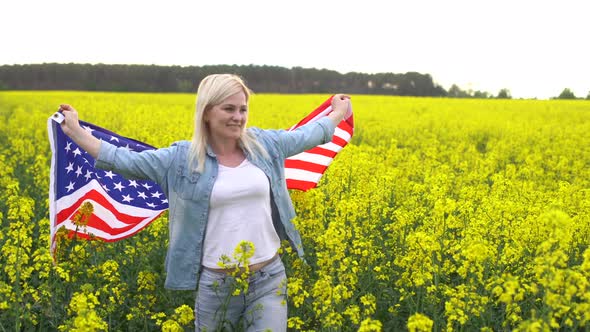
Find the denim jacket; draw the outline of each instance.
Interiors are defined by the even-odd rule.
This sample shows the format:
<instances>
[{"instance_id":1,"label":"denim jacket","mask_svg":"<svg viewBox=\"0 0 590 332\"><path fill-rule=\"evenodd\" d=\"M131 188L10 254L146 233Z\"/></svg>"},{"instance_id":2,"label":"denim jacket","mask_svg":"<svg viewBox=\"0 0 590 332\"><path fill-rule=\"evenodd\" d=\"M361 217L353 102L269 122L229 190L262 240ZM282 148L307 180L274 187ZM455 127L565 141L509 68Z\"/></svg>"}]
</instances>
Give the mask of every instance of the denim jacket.
<instances>
[{"instance_id":1,"label":"denim jacket","mask_svg":"<svg viewBox=\"0 0 590 332\"><path fill-rule=\"evenodd\" d=\"M165 265L167 271L165 285L167 289L192 290L196 288L201 265L202 251L209 210L209 201L218 170L218 161L212 150L208 147L204 173L198 173L188 168L189 141L174 142L170 147L140 152L134 152L124 148L120 148L103 141L95 164L96 168L115 171L129 179L148 179L157 183L167 196L169 204L169 242ZM264 130L252 127L248 129L269 153L270 159L257 158L245 152L249 161L261 169L269 179L271 191L271 203L273 224L280 240L288 240L301 258L303 251L300 235L291 221L295 213L286 185L284 169L284 159L331 140L335 129L333 121L328 116L317 121L304 125L292 131L278 130Z\"/></svg>"}]
</instances>

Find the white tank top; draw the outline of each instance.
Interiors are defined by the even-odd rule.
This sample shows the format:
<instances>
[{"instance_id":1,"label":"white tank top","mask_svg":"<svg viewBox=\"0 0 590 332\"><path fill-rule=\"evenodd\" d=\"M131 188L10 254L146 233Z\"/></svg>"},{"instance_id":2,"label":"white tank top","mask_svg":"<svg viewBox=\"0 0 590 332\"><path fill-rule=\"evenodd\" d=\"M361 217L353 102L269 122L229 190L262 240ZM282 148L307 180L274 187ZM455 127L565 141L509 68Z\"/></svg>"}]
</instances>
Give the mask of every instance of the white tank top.
<instances>
[{"instance_id":1,"label":"white tank top","mask_svg":"<svg viewBox=\"0 0 590 332\"><path fill-rule=\"evenodd\" d=\"M273 225L271 213L269 181L263 171L245 159L240 165L234 168L219 164L218 175L214 184L209 205L209 213L204 244L202 265L209 268L219 268L218 262L223 254L231 258L236 247L241 241L249 241L253 243L255 248L254 256L250 259L250 265L266 261L275 255L280 246L280 240Z\"/></svg>"}]
</instances>

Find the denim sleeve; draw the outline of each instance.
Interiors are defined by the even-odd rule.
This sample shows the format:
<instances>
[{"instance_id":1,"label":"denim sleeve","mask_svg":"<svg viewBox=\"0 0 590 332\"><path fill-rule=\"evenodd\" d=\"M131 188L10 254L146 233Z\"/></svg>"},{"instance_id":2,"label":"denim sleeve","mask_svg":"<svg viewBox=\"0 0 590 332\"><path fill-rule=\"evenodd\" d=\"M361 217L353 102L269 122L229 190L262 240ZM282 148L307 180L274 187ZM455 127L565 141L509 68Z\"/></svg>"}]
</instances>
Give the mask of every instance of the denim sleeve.
<instances>
[{"instance_id":1,"label":"denim sleeve","mask_svg":"<svg viewBox=\"0 0 590 332\"><path fill-rule=\"evenodd\" d=\"M292 131L280 130L274 131L274 139L279 149L285 158L292 156L312 148L318 145L330 142L332 139L336 127L331 118L324 117L319 120L302 126Z\"/></svg>"},{"instance_id":2,"label":"denim sleeve","mask_svg":"<svg viewBox=\"0 0 590 332\"><path fill-rule=\"evenodd\" d=\"M105 170L112 170L128 179L138 179L151 180L161 185L164 183L168 171L174 158L178 146L172 145L171 147L153 150L147 150L140 152L131 151L125 148L115 146L102 140L97 160L94 167Z\"/></svg>"}]
</instances>

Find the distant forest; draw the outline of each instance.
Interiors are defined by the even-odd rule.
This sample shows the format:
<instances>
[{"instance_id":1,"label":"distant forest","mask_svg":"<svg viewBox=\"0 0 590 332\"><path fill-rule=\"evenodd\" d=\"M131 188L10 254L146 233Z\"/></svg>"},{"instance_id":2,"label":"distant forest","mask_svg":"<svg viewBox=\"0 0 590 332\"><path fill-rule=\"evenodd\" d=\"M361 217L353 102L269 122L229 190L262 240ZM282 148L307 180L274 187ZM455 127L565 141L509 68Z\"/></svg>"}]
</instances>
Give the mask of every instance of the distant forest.
<instances>
[{"instance_id":1,"label":"distant forest","mask_svg":"<svg viewBox=\"0 0 590 332\"><path fill-rule=\"evenodd\" d=\"M198 83L207 75L215 73L231 73L239 75L244 78L251 89L258 93L332 93L339 91L354 94L366 94L468 98L511 98L510 91L502 88L496 95L482 91L464 91L456 85L451 86L448 91L434 82L430 75L413 72L409 72L401 74L391 73L366 74L353 72L344 74L331 70L299 67L287 68L275 66L239 65L179 66L130 65L44 63L44 64L10 65L0 65L0 90L74 90L136 92L196 92Z\"/></svg>"}]
</instances>

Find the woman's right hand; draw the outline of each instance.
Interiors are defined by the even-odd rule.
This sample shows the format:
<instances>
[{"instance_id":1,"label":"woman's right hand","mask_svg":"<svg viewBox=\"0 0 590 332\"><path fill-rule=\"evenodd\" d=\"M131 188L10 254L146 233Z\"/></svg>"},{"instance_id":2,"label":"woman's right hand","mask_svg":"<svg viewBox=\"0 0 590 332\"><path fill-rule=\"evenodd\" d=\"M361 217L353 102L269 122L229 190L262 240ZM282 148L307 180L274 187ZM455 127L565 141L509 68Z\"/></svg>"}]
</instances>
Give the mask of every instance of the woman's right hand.
<instances>
[{"instance_id":1,"label":"woman's right hand","mask_svg":"<svg viewBox=\"0 0 590 332\"><path fill-rule=\"evenodd\" d=\"M82 129L79 124L78 114L76 110L70 105L66 104L61 104L59 109L62 113L65 119L61 124L61 127L63 131L67 136L72 137Z\"/></svg>"},{"instance_id":2,"label":"woman's right hand","mask_svg":"<svg viewBox=\"0 0 590 332\"><path fill-rule=\"evenodd\" d=\"M59 109L62 113L65 119L61 124L61 127L64 133L69 137L79 146L87 152L94 158L97 159L100 148L101 141L95 137L88 131L85 130L80 126L77 112L71 105L65 104L61 104Z\"/></svg>"}]
</instances>

